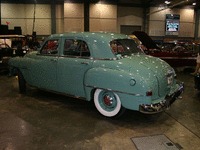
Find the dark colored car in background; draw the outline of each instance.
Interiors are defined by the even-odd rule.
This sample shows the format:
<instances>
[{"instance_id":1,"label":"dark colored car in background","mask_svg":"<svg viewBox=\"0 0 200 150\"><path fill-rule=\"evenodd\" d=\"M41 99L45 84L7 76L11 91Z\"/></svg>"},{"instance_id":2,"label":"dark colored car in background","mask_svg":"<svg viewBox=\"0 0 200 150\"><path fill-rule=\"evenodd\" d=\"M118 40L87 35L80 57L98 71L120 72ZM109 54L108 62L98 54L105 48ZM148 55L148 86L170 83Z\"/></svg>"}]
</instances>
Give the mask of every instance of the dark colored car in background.
<instances>
[{"instance_id":1,"label":"dark colored car in background","mask_svg":"<svg viewBox=\"0 0 200 150\"><path fill-rule=\"evenodd\" d=\"M159 48L156 44L145 32L141 31L134 31L133 34L134 35L139 39L146 48L144 51L147 55L149 55L160 58L166 61L170 66L175 67L195 67L196 65L196 58L199 51L199 45L194 44L192 43L174 42L169 43L165 43L160 47Z\"/></svg>"},{"instance_id":2,"label":"dark colored car in background","mask_svg":"<svg viewBox=\"0 0 200 150\"><path fill-rule=\"evenodd\" d=\"M26 41L26 37L22 35L0 35L0 72L3 72L9 69L8 65L8 61L10 58L18 56L19 57L23 57L29 50L25 43L24 42Z\"/></svg>"}]
</instances>

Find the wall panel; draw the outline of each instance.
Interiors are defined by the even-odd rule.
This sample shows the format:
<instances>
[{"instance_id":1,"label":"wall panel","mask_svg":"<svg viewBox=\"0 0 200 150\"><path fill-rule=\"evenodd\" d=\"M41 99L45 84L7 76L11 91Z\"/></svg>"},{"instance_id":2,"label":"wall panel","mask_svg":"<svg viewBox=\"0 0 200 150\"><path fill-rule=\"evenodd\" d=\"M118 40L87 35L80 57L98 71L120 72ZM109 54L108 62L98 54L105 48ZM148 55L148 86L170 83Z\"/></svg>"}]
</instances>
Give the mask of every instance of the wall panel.
<instances>
[{"instance_id":1,"label":"wall panel","mask_svg":"<svg viewBox=\"0 0 200 150\"><path fill-rule=\"evenodd\" d=\"M9 27L9 29L14 29L15 26L20 26L22 30L22 34L26 35L27 34L32 34L33 27L34 9L34 5L32 4L1 4L1 13L2 17L1 18L2 24L6 24L6 21L10 22ZM37 35L47 35L51 34L51 6L48 4L36 4L35 19L35 30Z\"/></svg>"},{"instance_id":2,"label":"wall panel","mask_svg":"<svg viewBox=\"0 0 200 150\"><path fill-rule=\"evenodd\" d=\"M118 17L117 20L117 32L120 32L120 29L121 25L126 25L137 26L141 26L142 28L143 22L143 8L131 7L118 7L117 10ZM130 32L132 32L131 30Z\"/></svg>"},{"instance_id":3,"label":"wall panel","mask_svg":"<svg viewBox=\"0 0 200 150\"><path fill-rule=\"evenodd\" d=\"M117 32L117 7L116 5L100 4L90 4L90 15L89 13L90 19L89 30L92 32L106 31L107 32Z\"/></svg>"},{"instance_id":4,"label":"wall panel","mask_svg":"<svg viewBox=\"0 0 200 150\"><path fill-rule=\"evenodd\" d=\"M149 24L150 33L148 34L151 36L165 36L165 22L163 21L156 20L154 21L150 21Z\"/></svg>"},{"instance_id":5,"label":"wall panel","mask_svg":"<svg viewBox=\"0 0 200 150\"><path fill-rule=\"evenodd\" d=\"M75 18L71 19L67 18L69 19L64 19L64 26L65 24L64 28L64 32L75 32L73 31L79 32L83 32L84 30L84 19L73 19Z\"/></svg>"},{"instance_id":6,"label":"wall panel","mask_svg":"<svg viewBox=\"0 0 200 150\"><path fill-rule=\"evenodd\" d=\"M149 25L149 35L152 36L165 36L165 24L166 14L176 14L180 15L180 24L179 33L178 37L194 37L195 24L195 20L194 11L193 9L180 9L176 8L172 9L166 9L158 12L157 11L164 8L162 7L152 7L150 8ZM157 13L154 13L155 11Z\"/></svg>"},{"instance_id":7,"label":"wall panel","mask_svg":"<svg viewBox=\"0 0 200 150\"><path fill-rule=\"evenodd\" d=\"M56 5L56 33L63 33L64 31L64 5Z\"/></svg>"},{"instance_id":8,"label":"wall panel","mask_svg":"<svg viewBox=\"0 0 200 150\"><path fill-rule=\"evenodd\" d=\"M64 6L64 32L70 32L75 31L80 32L84 31L84 6L83 4L71 3L65 3Z\"/></svg>"}]
</instances>

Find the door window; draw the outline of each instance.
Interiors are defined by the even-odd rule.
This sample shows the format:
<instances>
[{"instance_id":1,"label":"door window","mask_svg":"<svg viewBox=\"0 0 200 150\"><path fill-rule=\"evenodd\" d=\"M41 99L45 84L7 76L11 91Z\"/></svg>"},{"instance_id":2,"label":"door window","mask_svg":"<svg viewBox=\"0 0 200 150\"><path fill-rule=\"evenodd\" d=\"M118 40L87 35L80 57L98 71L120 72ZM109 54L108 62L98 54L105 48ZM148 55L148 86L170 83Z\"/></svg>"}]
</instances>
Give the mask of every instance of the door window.
<instances>
[{"instance_id":1,"label":"door window","mask_svg":"<svg viewBox=\"0 0 200 150\"><path fill-rule=\"evenodd\" d=\"M41 54L50 55L57 55L58 54L58 50L59 40L50 40L46 42L41 51Z\"/></svg>"},{"instance_id":2,"label":"door window","mask_svg":"<svg viewBox=\"0 0 200 150\"><path fill-rule=\"evenodd\" d=\"M85 41L79 40L67 40L69 39L65 40L64 48L64 52L63 55L75 56L86 57L90 57L90 54L89 49Z\"/></svg>"}]
</instances>

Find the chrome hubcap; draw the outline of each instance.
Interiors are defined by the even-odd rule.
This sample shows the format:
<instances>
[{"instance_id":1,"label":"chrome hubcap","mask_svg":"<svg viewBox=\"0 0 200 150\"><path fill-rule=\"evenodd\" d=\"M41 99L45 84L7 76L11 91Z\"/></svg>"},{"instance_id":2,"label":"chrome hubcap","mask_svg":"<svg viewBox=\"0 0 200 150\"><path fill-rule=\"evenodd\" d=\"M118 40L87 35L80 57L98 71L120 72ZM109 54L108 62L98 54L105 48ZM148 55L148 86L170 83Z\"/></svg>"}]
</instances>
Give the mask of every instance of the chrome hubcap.
<instances>
[{"instance_id":1,"label":"chrome hubcap","mask_svg":"<svg viewBox=\"0 0 200 150\"><path fill-rule=\"evenodd\" d=\"M108 105L106 106L111 106L113 103L113 98L111 96L107 95L105 95L103 101L104 99L104 104Z\"/></svg>"}]
</instances>

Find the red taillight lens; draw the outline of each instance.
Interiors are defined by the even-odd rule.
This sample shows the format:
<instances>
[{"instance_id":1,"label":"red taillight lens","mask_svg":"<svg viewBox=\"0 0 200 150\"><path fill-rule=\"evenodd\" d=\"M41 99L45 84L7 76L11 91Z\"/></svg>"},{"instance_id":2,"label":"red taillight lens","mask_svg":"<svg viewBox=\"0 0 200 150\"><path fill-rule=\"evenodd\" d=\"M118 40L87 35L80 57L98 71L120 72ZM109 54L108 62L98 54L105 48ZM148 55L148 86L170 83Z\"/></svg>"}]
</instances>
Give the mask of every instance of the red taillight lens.
<instances>
[{"instance_id":1,"label":"red taillight lens","mask_svg":"<svg viewBox=\"0 0 200 150\"><path fill-rule=\"evenodd\" d=\"M146 96L152 96L152 90L146 92Z\"/></svg>"}]
</instances>

